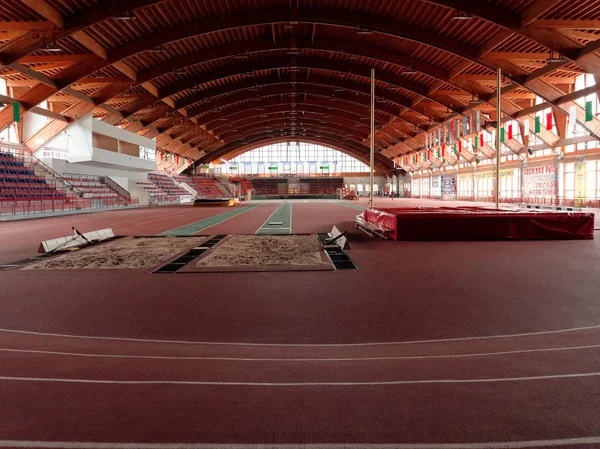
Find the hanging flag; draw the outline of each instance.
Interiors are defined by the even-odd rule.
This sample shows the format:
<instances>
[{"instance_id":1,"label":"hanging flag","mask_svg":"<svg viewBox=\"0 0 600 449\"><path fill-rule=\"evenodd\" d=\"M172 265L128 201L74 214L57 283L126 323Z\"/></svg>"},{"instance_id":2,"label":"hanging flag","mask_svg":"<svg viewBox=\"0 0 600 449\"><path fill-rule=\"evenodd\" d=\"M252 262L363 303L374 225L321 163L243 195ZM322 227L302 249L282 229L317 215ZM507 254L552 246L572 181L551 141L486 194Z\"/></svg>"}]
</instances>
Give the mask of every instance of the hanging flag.
<instances>
[{"instance_id":1,"label":"hanging flag","mask_svg":"<svg viewBox=\"0 0 600 449\"><path fill-rule=\"evenodd\" d=\"M481 128L481 113L480 111L476 111L476 131L478 134Z\"/></svg>"},{"instance_id":2,"label":"hanging flag","mask_svg":"<svg viewBox=\"0 0 600 449\"><path fill-rule=\"evenodd\" d=\"M492 145L495 149L496 137L496 130L492 130L491 135L491 147Z\"/></svg>"},{"instance_id":3,"label":"hanging flag","mask_svg":"<svg viewBox=\"0 0 600 449\"><path fill-rule=\"evenodd\" d=\"M577 106L573 105L569 107L569 122L570 132L575 135L576 125L576 121L577 117L576 112L576 107Z\"/></svg>"},{"instance_id":4,"label":"hanging flag","mask_svg":"<svg viewBox=\"0 0 600 449\"><path fill-rule=\"evenodd\" d=\"M467 127L467 117L465 116L463 116L462 131L462 135L465 136L468 134Z\"/></svg>"},{"instance_id":5,"label":"hanging flag","mask_svg":"<svg viewBox=\"0 0 600 449\"><path fill-rule=\"evenodd\" d=\"M505 128L501 128L500 131L500 142L504 143L505 141Z\"/></svg>"},{"instance_id":6,"label":"hanging flag","mask_svg":"<svg viewBox=\"0 0 600 449\"><path fill-rule=\"evenodd\" d=\"M445 145L442 145L441 150L442 157L446 156L445 155Z\"/></svg>"},{"instance_id":7,"label":"hanging flag","mask_svg":"<svg viewBox=\"0 0 600 449\"><path fill-rule=\"evenodd\" d=\"M484 142L484 135L482 132L479 136L479 143L481 147L483 147L485 143Z\"/></svg>"},{"instance_id":8,"label":"hanging flag","mask_svg":"<svg viewBox=\"0 0 600 449\"><path fill-rule=\"evenodd\" d=\"M535 127L534 131L537 135L538 134L541 132L541 120L539 116L536 116L535 119Z\"/></svg>"},{"instance_id":9,"label":"hanging flag","mask_svg":"<svg viewBox=\"0 0 600 449\"><path fill-rule=\"evenodd\" d=\"M510 123L507 128L508 128L508 140L512 140L513 138L513 125L514 124Z\"/></svg>"},{"instance_id":10,"label":"hanging flag","mask_svg":"<svg viewBox=\"0 0 600 449\"><path fill-rule=\"evenodd\" d=\"M440 157L441 153L441 147L438 147L437 150L437 158L440 158L441 156Z\"/></svg>"},{"instance_id":11,"label":"hanging flag","mask_svg":"<svg viewBox=\"0 0 600 449\"><path fill-rule=\"evenodd\" d=\"M586 122L592 121L594 117L593 110L593 102L591 101L587 101L585 105L586 115Z\"/></svg>"},{"instance_id":12,"label":"hanging flag","mask_svg":"<svg viewBox=\"0 0 600 449\"><path fill-rule=\"evenodd\" d=\"M426 141L425 145L426 149L429 149L429 135L426 135Z\"/></svg>"},{"instance_id":13,"label":"hanging flag","mask_svg":"<svg viewBox=\"0 0 600 449\"><path fill-rule=\"evenodd\" d=\"M442 136L442 132L441 127L438 127L438 136L437 145L440 145L441 143Z\"/></svg>"},{"instance_id":14,"label":"hanging flag","mask_svg":"<svg viewBox=\"0 0 600 449\"><path fill-rule=\"evenodd\" d=\"M473 146L476 151L479 147L479 136L476 135L473 141Z\"/></svg>"},{"instance_id":15,"label":"hanging flag","mask_svg":"<svg viewBox=\"0 0 600 449\"><path fill-rule=\"evenodd\" d=\"M176 155L176 164L179 164L179 159L180 161L179 156L179 155Z\"/></svg>"},{"instance_id":16,"label":"hanging flag","mask_svg":"<svg viewBox=\"0 0 600 449\"><path fill-rule=\"evenodd\" d=\"M449 142L451 145L453 137L454 133L454 121L451 121L448 126L449 126Z\"/></svg>"},{"instance_id":17,"label":"hanging flag","mask_svg":"<svg viewBox=\"0 0 600 449\"><path fill-rule=\"evenodd\" d=\"M460 138L460 121L457 119L455 123L455 137L456 139Z\"/></svg>"},{"instance_id":18,"label":"hanging flag","mask_svg":"<svg viewBox=\"0 0 600 449\"><path fill-rule=\"evenodd\" d=\"M21 120L20 105L21 104L17 102L13 102L13 121L19 123Z\"/></svg>"},{"instance_id":19,"label":"hanging flag","mask_svg":"<svg viewBox=\"0 0 600 449\"><path fill-rule=\"evenodd\" d=\"M469 127L468 131L469 133L473 133L473 116L471 113L469 116Z\"/></svg>"},{"instance_id":20,"label":"hanging flag","mask_svg":"<svg viewBox=\"0 0 600 449\"><path fill-rule=\"evenodd\" d=\"M453 148L455 155L459 154L458 153L457 147L457 143L455 141Z\"/></svg>"},{"instance_id":21,"label":"hanging flag","mask_svg":"<svg viewBox=\"0 0 600 449\"><path fill-rule=\"evenodd\" d=\"M459 139L458 144L458 148L460 154L462 151L462 140Z\"/></svg>"},{"instance_id":22,"label":"hanging flag","mask_svg":"<svg viewBox=\"0 0 600 449\"><path fill-rule=\"evenodd\" d=\"M548 112L546 115L546 129L548 130L552 130L553 126L553 116L552 112Z\"/></svg>"},{"instance_id":23,"label":"hanging flag","mask_svg":"<svg viewBox=\"0 0 600 449\"><path fill-rule=\"evenodd\" d=\"M530 135L530 122L528 118L526 118L524 124L524 137L526 137Z\"/></svg>"}]
</instances>

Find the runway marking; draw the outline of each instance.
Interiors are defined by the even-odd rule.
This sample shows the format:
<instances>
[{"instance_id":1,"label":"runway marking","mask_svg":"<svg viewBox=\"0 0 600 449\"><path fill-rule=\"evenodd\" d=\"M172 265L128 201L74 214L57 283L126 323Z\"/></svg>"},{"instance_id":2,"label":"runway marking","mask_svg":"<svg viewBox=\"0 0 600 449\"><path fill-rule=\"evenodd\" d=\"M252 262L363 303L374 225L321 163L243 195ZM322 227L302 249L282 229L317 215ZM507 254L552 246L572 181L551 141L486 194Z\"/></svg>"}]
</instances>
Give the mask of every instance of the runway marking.
<instances>
[{"instance_id":1,"label":"runway marking","mask_svg":"<svg viewBox=\"0 0 600 449\"><path fill-rule=\"evenodd\" d=\"M232 210L216 215L202 219L198 221L160 233L159 236L190 236L209 228L217 224L219 224L229 219L242 214L260 206L263 203L258 203L245 206L237 207Z\"/></svg>"},{"instance_id":2,"label":"runway marking","mask_svg":"<svg viewBox=\"0 0 600 449\"><path fill-rule=\"evenodd\" d=\"M42 382L55 383L105 384L116 385L178 385L201 386L240 386L263 387L302 387L325 386L344 386L348 387L361 386L385 386L431 384L476 384L501 383L563 379L600 377L600 372L592 372L590 373L574 373L550 375L496 378L462 379L422 379L412 380L361 382L254 382L232 381L188 381L166 380L126 380L92 379L58 378L0 376L0 381Z\"/></svg>"},{"instance_id":3,"label":"runway marking","mask_svg":"<svg viewBox=\"0 0 600 449\"><path fill-rule=\"evenodd\" d=\"M561 447L566 446L600 444L600 436L575 438L496 442L462 443L399 443L395 444L365 443L295 444L243 444L227 443L223 444L217 443L158 443L102 442L34 441L18 440L0 440L0 447L5 448L71 449L517 449Z\"/></svg>"},{"instance_id":4,"label":"runway marking","mask_svg":"<svg viewBox=\"0 0 600 449\"><path fill-rule=\"evenodd\" d=\"M407 341L385 342L361 343L320 344L316 343L312 344L257 343L192 341L180 340L145 339L122 337L108 337L53 333L20 330L0 328L0 332L62 338L136 342L149 343L157 343L191 345L237 346L262 347L355 347L405 345L468 341L515 338L576 332L581 331L600 329L600 325L562 329L550 331L543 331L513 334L503 334L486 336L468 337L423 340Z\"/></svg>"},{"instance_id":5,"label":"runway marking","mask_svg":"<svg viewBox=\"0 0 600 449\"><path fill-rule=\"evenodd\" d=\"M150 359L167 360L194 360L217 361L282 362L333 362L356 361L374 361L407 360L434 359L484 357L502 355L510 355L530 353L567 351L600 348L600 345L590 345L586 346L564 347L495 352L437 355L411 356L368 357L346 358L260 358L238 357L212 357L190 356L167 356L112 354L90 353L79 353L55 351L33 350L6 348L0 348L0 352L30 353L34 354L68 356L81 357L116 358Z\"/></svg>"},{"instance_id":6,"label":"runway marking","mask_svg":"<svg viewBox=\"0 0 600 449\"><path fill-rule=\"evenodd\" d=\"M255 235L272 235L291 234L291 222L292 204L290 201L284 200L259 228L255 233ZM279 223L271 225L270 222Z\"/></svg>"}]
</instances>

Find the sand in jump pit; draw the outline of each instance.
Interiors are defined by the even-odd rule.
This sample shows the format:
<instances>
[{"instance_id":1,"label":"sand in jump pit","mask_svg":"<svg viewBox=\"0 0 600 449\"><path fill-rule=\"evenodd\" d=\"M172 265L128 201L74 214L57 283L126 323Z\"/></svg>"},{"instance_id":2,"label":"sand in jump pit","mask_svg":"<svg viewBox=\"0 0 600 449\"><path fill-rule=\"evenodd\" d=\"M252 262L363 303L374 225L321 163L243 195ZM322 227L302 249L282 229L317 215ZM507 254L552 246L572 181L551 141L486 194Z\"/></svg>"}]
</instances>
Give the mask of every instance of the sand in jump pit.
<instances>
[{"instance_id":1,"label":"sand in jump pit","mask_svg":"<svg viewBox=\"0 0 600 449\"><path fill-rule=\"evenodd\" d=\"M307 266L322 265L328 265L327 261L322 257L323 249L316 235L279 235L275 236L263 235L235 235L229 237L210 251L196 263L196 267L231 267L285 265Z\"/></svg>"},{"instance_id":2,"label":"sand in jump pit","mask_svg":"<svg viewBox=\"0 0 600 449\"><path fill-rule=\"evenodd\" d=\"M162 238L134 238L128 237L104 244L66 253L54 258L27 265L22 269L27 270L74 269L121 269L126 268L130 269L151 268L184 250L197 245L206 239L205 237L189 238L166 237Z\"/></svg>"}]
</instances>

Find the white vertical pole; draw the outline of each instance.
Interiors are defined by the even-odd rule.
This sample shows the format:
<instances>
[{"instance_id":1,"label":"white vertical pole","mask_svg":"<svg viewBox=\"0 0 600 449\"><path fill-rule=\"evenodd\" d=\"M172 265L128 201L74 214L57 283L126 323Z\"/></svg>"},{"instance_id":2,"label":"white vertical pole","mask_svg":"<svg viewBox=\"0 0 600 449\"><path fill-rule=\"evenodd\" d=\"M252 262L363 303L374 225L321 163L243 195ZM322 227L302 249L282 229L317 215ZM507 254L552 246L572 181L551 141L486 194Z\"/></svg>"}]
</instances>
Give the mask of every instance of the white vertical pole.
<instances>
[{"instance_id":1,"label":"white vertical pole","mask_svg":"<svg viewBox=\"0 0 600 449\"><path fill-rule=\"evenodd\" d=\"M375 141L375 70L373 67L371 70L371 124L370 147L370 200L369 204L371 210L374 206L374 163Z\"/></svg>"},{"instance_id":2,"label":"white vertical pole","mask_svg":"<svg viewBox=\"0 0 600 449\"><path fill-rule=\"evenodd\" d=\"M496 193L495 198L495 205L496 209L499 209L500 199L500 173L501 151L501 87L502 89L501 80L502 73L501 68L498 68L497 73L497 119L496 142L496 165L495 188Z\"/></svg>"}]
</instances>

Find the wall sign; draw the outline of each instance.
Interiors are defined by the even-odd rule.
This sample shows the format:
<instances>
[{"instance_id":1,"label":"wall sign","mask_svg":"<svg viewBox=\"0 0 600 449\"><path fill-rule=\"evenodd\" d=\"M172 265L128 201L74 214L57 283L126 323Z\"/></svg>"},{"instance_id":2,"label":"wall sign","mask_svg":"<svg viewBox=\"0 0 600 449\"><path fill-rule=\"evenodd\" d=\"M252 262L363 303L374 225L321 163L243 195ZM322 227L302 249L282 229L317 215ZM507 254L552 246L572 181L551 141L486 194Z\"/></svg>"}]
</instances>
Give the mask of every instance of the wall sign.
<instances>
[{"instance_id":1,"label":"wall sign","mask_svg":"<svg viewBox=\"0 0 600 449\"><path fill-rule=\"evenodd\" d=\"M555 165L547 165L543 166L523 168L523 193L525 197L554 197L558 196L558 167Z\"/></svg>"}]
</instances>

